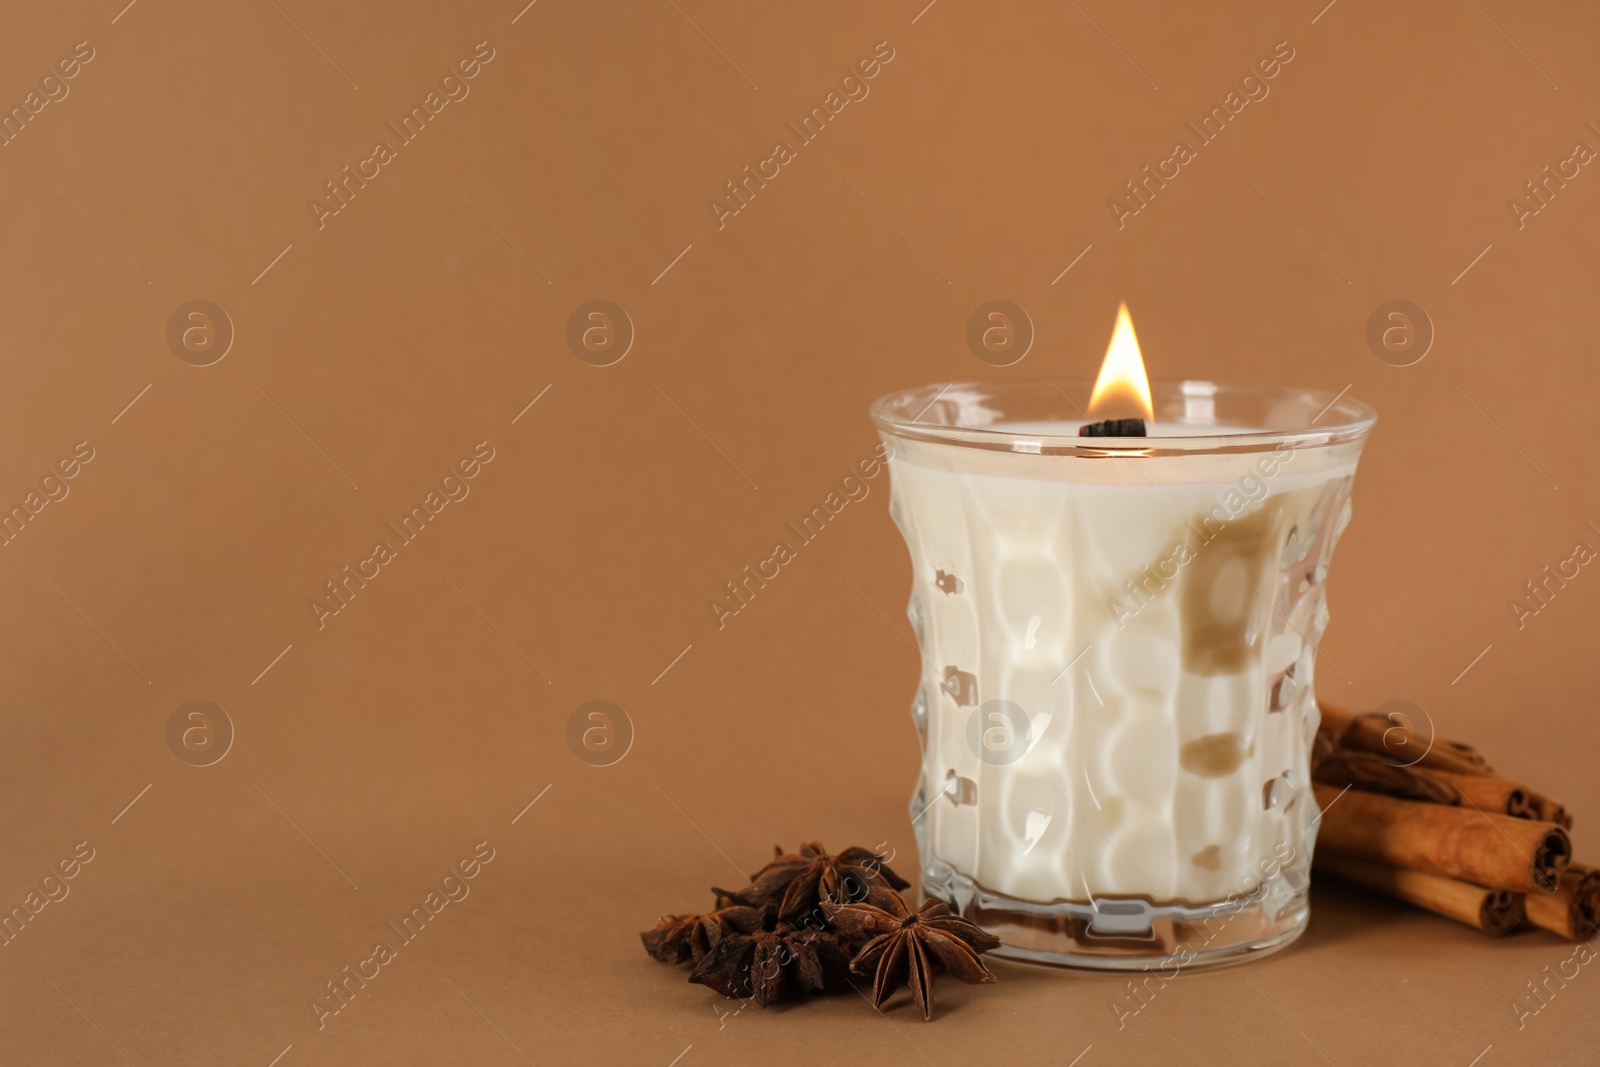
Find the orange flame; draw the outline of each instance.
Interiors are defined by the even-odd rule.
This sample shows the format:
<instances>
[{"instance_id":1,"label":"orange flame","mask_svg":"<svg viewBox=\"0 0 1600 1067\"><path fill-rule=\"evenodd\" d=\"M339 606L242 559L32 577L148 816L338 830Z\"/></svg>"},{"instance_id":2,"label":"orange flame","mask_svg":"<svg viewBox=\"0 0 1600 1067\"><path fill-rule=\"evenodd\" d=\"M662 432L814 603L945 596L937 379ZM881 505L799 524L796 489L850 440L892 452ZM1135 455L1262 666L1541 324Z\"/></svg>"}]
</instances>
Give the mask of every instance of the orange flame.
<instances>
[{"instance_id":1,"label":"orange flame","mask_svg":"<svg viewBox=\"0 0 1600 1067\"><path fill-rule=\"evenodd\" d=\"M1089 404L1089 414L1096 418L1142 416L1148 423L1154 419L1149 383L1129 311L1125 303L1121 302L1112 336L1096 381Z\"/></svg>"}]
</instances>

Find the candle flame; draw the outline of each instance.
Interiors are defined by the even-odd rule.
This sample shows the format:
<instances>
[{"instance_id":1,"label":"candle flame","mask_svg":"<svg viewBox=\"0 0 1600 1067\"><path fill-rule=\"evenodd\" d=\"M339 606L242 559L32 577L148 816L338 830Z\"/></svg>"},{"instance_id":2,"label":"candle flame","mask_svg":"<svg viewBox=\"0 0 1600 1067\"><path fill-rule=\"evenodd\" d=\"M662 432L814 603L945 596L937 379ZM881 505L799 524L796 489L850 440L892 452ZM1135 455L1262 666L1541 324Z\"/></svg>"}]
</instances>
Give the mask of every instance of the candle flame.
<instances>
[{"instance_id":1,"label":"candle flame","mask_svg":"<svg viewBox=\"0 0 1600 1067\"><path fill-rule=\"evenodd\" d=\"M1154 419L1149 383L1129 311L1125 302L1121 302L1112 336L1096 381L1089 404L1089 414L1094 417L1120 417L1137 415L1152 423Z\"/></svg>"}]
</instances>

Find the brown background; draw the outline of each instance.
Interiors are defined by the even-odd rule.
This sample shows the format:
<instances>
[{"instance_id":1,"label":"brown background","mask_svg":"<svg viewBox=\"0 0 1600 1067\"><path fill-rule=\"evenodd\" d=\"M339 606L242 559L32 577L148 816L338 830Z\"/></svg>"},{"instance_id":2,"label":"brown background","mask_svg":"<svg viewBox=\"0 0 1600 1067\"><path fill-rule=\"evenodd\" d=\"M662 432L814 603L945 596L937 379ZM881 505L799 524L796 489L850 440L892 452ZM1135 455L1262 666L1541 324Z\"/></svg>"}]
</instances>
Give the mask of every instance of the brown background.
<instances>
[{"instance_id":1,"label":"brown background","mask_svg":"<svg viewBox=\"0 0 1600 1067\"><path fill-rule=\"evenodd\" d=\"M0 956L0 1062L33 1064L656 1063L799 1062L846 1055L881 1063L1082 1062L1371 1062L1594 1062L1600 981L1587 967L1519 1031L1512 1003L1573 948L1542 932L1502 941L1333 885L1317 885L1311 931L1290 951L1250 968L1182 978L1118 1031L1118 980L1004 970L995 989L942 988L935 1025L851 997L718 1019L719 999L641 953L635 932L804 838L893 847L915 869L906 805L916 767L905 553L887 516L884 478L720 632L706 603L872 449L867 403L891 389L952 378L1092 378L1121 298L1130 302L1153 378L1213 377L1345 389L1380 409L1334 578L1320 692L1360 707L1402 697L1575 809L1580 855L1599 856L1594 661L1600 582L1588 569L1519 632L1506 601L1600 521L1594 443L1597 178L1588 166L1519 232L1506 201L1581 139L1600 148L1600 14L1577 2L1114 4L744 5L714 1L365 4L96 2L14 9L0 38L0 98L9 108L82 39L97 55L0 156L5 387L0 390L0 499L8 508L83 439L96 457L0 556L5 742L0 751L0 904L14 908L80 840L96 857ZM497 451L471 490L320 631L306 603L482 439ZM1283 39L1296 51L1270 88L1120 232L1106 202ZM497 851L471 889L319 1033L310 1002L481 839ZM706 202L885 39L896 54L854 104L721 231ZM322 230L305 204L483 39L496 58ZM993 297L1020 303L1038 332L1025 360L996 371L966 348L968 314ZM164 338L172 310L197 297L221 304L238 334L226 359L203 369L178 360ZM1423 305L1438 336L1422 363L1396 369L1367 349L1367 317L1394 297ZM592 297L620 303L638 331L626 359L597 369L567 349L567 317ZM625 707L637 736L621 763L587 767L566 744L568 716L597 697ZM167 748L167 719L192 698L218 702L237 731L222 762L196 769Z\"/></svg>"}]
</instances>

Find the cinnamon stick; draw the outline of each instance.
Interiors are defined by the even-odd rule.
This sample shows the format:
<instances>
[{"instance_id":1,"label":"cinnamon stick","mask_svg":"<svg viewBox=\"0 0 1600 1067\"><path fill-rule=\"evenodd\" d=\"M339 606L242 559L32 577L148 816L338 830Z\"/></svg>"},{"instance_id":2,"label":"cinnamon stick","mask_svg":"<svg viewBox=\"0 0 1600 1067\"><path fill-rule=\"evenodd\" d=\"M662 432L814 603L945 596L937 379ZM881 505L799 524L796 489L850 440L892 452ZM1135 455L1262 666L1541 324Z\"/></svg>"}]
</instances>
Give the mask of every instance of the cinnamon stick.
<instances>
[{"instance_id":1,"label":"cinnamon stick","mask_svg":"<svg viewBox=\"0 0 1600 1067\"><path fill-rule=\"evenodd\" d=\"M1314 853L1313 870L1365 886L1496 936L1506 935L1527 917L1525 894L1505 889L1485 888L1454 879L1330 853L1320 846Z\"/></svg>"},{"instance_id":2,"label":"cinnamon stick","mask_svg":"<svg viewBox=\"0 0 1600 1067\"><path fill-rule=\"evenodd\" d=\"M1590 940L1600 933L1600 870L1572 862L1563 873L1556 893L1527 899L1527 920L1530 924L1555 933L1564 938L1577 942Z\"/></svg>"},{"instance_id":3,"label":"cinnamon stick","mask_svg":"<svg viewBox=\"0 0 1600 1067\"><path fill-rule=\"evenodd\" d=\"M1337 787L1348 786L1369 792L1408 799L1448 805L1460 805L1463 795L1455 786L1432 773L1422 773L1411 767L1398 766L1388 758L1374 753L1333 747L1329 746L1320 758L1313 757L1313 781Z\"/></svg>"},{"instance_id":4,"label":"cinnamon stick","mask_svg":"<svg viewBox=\"0 0 1600 1067\"><path fill-rule=\"evenodd\" d=\"M1570 830L1571 818L1559 802L1526 786L1494 774L1458 774L1421 766L1399 766L1389 757L1366 751L1323 745L1314 747L1313 780L1332 786L1351 786L1357 789L1407 799L1473 807L1484 811L1535 821L1552 822Z\"/></svg>"},{"instance_id":5,"label":"cinnamon stick","mask_svg":"<svg viewBox=\"0 0 1600 1067\"><path fill-rule=\"evenodd\" d=\"M1469 745L1436 737L1430 739L1378 713L1355 713L1329 705L1321 705L1322 728L1329 731L1336 745L1388 756L1403 765L1414 765L1465 775L1493 773L1483 756Z\"/></svg>"},{"instance_id":6,"label":"cinnamon stick","mask_svg":"<svg viewBox=\"0 0 1600 1067\"><path fill-rule=\"evenodd\" d=\"M1526 820L1472 809L1400 799L1352 789L1342 792L1324 784L1314 784L1315 796L1322 811L1316 849L1353 858L1375 861L1486 886L1531 893L1553 893L1570 858L1572 845L1566 831L1556 824Z\"/></svg>"},{"instance_id":7,"label":"cinnamon stick","mask_svg":"<svg viewBox=\"0 0 1600 1067\"><path fill-rule=\"evenodd\" d=\"M1490 812L1496 812L1518 818L1555 823L1566 829L1571 829L1571 819L1563 806L1551 798L1533 789L1494 774L1466 775L1426 769L1423 774L1448 784L1459 793L1462 803Z\"/></svg>"},{"instance_id":8,"label":"cinnamon stick","mask_svg":"<svg viewBox=\"0 0 1600 1067\"><path fill-rule=\"evenodd\" d=\"M1548 796L1533 790L1528 790L1530 801L1540 813L1539 820L1556 823L1569 831L1573 828L1573 818L1564 806Z\"/></svg>"}]
</instances>

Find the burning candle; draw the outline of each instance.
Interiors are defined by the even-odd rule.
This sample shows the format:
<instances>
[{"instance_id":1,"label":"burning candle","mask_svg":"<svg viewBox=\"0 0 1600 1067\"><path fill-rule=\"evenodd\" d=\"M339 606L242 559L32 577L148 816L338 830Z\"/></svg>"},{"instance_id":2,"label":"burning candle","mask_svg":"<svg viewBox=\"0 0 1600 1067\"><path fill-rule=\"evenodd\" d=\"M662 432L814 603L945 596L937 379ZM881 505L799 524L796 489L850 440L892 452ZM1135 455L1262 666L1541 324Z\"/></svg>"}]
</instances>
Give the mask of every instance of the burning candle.
<instances>
[{"instance_id":1,"label":"burning candle","mask_svg":"<svg viewBox=\"0 0 1600 1067\"><path fill-rule=\"evenodd\" d=\"M891 454L891 512L907 543L915 571L909 613L921 645L921 684L911 712L924 746L922 774L911 807L922 862L922 888L1003 938L1002 956L1060 966L1130 969L1169 959L1193 965L1228 961L1283 945L1303 930L1315 817L1307 757L1319 717L1312 686L1317 646L1327 621L1324 588L1331 551L1350 517L1349 494L1358 456L1376 415L1359 401L1308 390L1189 381L1150 387L1130 317L1122 307L1096 384L948 384L896 393L875 403L872 414ZM1082 437L1081 428L1107 418L1140 418L1148 436Z\"/></svg>"}]
</instances>

